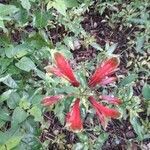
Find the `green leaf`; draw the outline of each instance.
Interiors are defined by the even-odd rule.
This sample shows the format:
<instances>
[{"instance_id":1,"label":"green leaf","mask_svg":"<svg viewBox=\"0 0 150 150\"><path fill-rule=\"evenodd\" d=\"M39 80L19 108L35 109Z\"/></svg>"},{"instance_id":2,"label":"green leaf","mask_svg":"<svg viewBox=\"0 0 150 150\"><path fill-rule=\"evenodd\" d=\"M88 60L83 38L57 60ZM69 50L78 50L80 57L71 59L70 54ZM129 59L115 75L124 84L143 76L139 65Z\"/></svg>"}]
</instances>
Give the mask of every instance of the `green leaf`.
<instances>
[{"instance_id":1,"label":"green leaf","mask_svg":"<svg viewBox=\"0 0 150 150\"><path fill-rule=\"evenodd\" d=\"M7 100L7 106L11 109L15 109L18 105L21 98L20 97L18 93L14 92L12 93L11 93L9 98Z\"/></svg>"},{"instance_id":2,"label":"green leaf","mask_svg":"<svg viewBox=\"0 0 150 150\"><path fill-rule=\"evenodd\" d=\"M102 51L103 51L103 50L100 45L95 42L91 43L90 45L97 50Z\"/></svg>"},{"instance_id":3,"label":"green leaf","mask_svg":"<svg viewBox=\"0 0 150 150\"><path fill-rule=\"evenodd\" d=\"M20 69L28 72L35 69L36 69L36 67L34 63L31 59L27 57L24 57L20 59L18 63L14 64Z\"/></svg>"},{"instance_id":4,"label":"green leaf","mask_svg":"<svg viewBox=\"0 0 150 150\"><path fill-rule=\"evenodd\" d=\"M11 142L11 138L12 139L15 137L21 136L21 134L18 127L16 126L17 127L12 127L6 131L4 132L0 132L0 146L5 145L6 143L10 143L8 141L10 140Z\"/></svg>"},{"instance_id":5,"label":"green leaf","mask_svg":"<svg viewBox=\"0 0 150 150\"><path fill-rule=\"evenodd\" d=\"M42 114L41 109L36 106L32 107L28 112L33 116L34 116L34 120L36 121L40 121L38 122L42 121Z\"/></svg>"},{"instance_id":6,"label":"green leaf","mask_svg":"<svg viewBox=\"0 0 150 150\"><path fill-rule=\"evenodd\" d=\"M24 110L29 109L31 104L25 99L22 99L19 104L19 107L23 108Z\"/></svg>"},{"instance_id":7,"label":"green leaf","mask_svg":"<svg viewBox=\"0 0 150 150\"><path fill-rule=\"evenodd\" d=\"M18 136L16 136L8 140L7 141L4 145L1 146L0 144L0 149L3 150L7 150L5 149L11 150L17 146L20 142L22 138L21 136L16 137Z\"/></svg>"},{"instance_id":8,"label":"green leaf","mask_svg":"<svg viewBox=\"0 0 150 150\"><path fill-rule=\"evenodd\" d=\"M76 0L64 0L64 2L67 8L68 6L68 8L77 7L78 5L78 1Z\"/></svg>"},{"instance_id":9,"label":"green leaf","mask_svg":"<svg viewBox=\"0 0 150 150\"><path fill-rule=\"evenodd\" d=\"M46 27L48 19L47 14L43 12L40 10L41 11L37 11L35 14L34 20L33 21L33 25L38 28L42 28Z\"/></svg>"},{"instance_id":10,"label":"green leaf","mask_svg":"<svg viewBox=\"0 0 150 150\"><path fill-rule=\"evenodd\" d=\"M144 98L148 100L149 99L150 101L150 85L146 83L145 83L142 89L142 94L144 97Z\"/></svg>"},{"instance_id":11,"label":"green leaf","mask_svg":"<svg viewBox=\"0 0 150 150\"><path fill-rule=\"evenodd\" d=\"M67 8L65 1L66 0L55 0L52 5L59 13L65 16L66 16L66 12Z\"/></svg>"},{"instance_id":12,"label":"green leaf","mask_svg":"<svg viewBox=\"0 0 150 150\"><path fill-rule=\"evenodd\" d=\"M9 45L9 47L5 48L5 53L8 58L12 58L16 56L18 58L19 58L27 54L28 52L29 47L28 46L27 44L19 44L21 45L17 45L15 48L13 45Z\"/></svg>"},{"instance_id":13,"label":"green leaf","mask_svg":"<svg viewBox=\"0 0 150 150\"><path fill-rule=\"evenodd\" d=\"M130 118L130 121L135 131L138 136L139 140L143 140L144 136L143 135L143 130L144 132L143 127L139 121L140 120L136 117L132 117L134 118Z\"/></svg>"},{"instance_id":14,"label":"green leaf","mask_svg":"<svg viewBox=\"0 0 150 150\"><path fill-rule=\"evenodd\" d=\"M7 30L5 27L3 20L0 19L0 28L2 28L5 33Z\"/></svg>"},{"instance_id":15,"label":"green leaf","mask_svg":"<svg viewBox=\"0 0 150 150\"><path fill-rule=\"evenodd\" d=\"M20 107L16 107L13 113L12 118L12 122L11 122L13 127L14 126L15 126L23 122L24 120L25 122L25 120L28 116L26 112L21 108Z\"/></svg>"},{"instance_id":16,"label":"green leaf","mask_svg":"<svg viewBox=\"0 0 150 150\"><path fill-rule=\"evenodd\" d=\"M8 87L13 88L17 88L17 84L16 83L9 74L8 76L7 74L7 76L0 78L0 82L2 82L8 86Z\"/></svg>"},{"instance_id":17,"label":"green leaf","mask_svg":"<svg viewBox=\"0 0 150 150\"><path fill-rule=\"evenodd\" d=\"M142 52L142 48L144 44L145 40L145 36L140 36L142 37L137 37L136 46L135 48L137 52Z\"/></svg>"},{"instance_id":18,"label":"green leaf","mask_svg":"<svg viewBox=\"0 0 150 150\"><path fill-rule=\"evenodd\" d=\"M0 4L0 17L4 17L10 15L11 15L19 10L19 9L15 7L17 6L12 5L8 5Z\"/></svg>"},{"instance_id":19,"label":"green leaf","mask_svg":"<svg viewBox=\"0 0 150 150\"><path fill-rule=\"evenodd\" d=\"M115 43L111 45L110 46L108 42L107 41L105 48L107 52L108 55L112 55L115 50L117 46L117 43Z\"/></svg>"},{"instance_id":20,"label":"green leaf","mask_svg":"<svg viewBox=\"0 0 150 150\"><path fill-rule=\"evenodd\" d=\"M106 133L101 133L98 137L94 145L96 149L96 147L102 147L105 142L108 138L108 134Z\"/></svg>"},{"instance_id":21,"label":"green leaf","mask_svg":"<svg viewBox=\"0 0 150 150\"><path fill-rule=\"evenodd\" d=\"M29 11L30 7L31 9L31 5L29 1L30 0L20 0L21 2L22 7L28 11Z\"/></svg>"},{"instance_id":22,"label":"green leaf","mask_svg":"<svg viewBox=\"0 0 150 150\"><path fill-rule=\"evenodd\" d=\"M129 75L123 79L121 81L119 84L120 86L124 86L130 84L135 81L137 80L138 76L139 75L134 74L130 74L132 75Z\"/></svg>"},{"instance_id":23,"label":"green leaf","mask_svg":"<svg viewBox=\"0 0 150 150\"><path fill-rule=\"evenodd\" d=\"M77 76L78 74L78 78L80 82L84 89L85 88L87 87L87 81L86 80L85 73L83 72L78 72Z\"/></svg>"},{"instance_id":24,"label":"green leaf","mask_svg":"<svg viewBox=\"0 0 150 150\"><path fill-rule=\"evenodd\" d=\"M0 102L2 102L6 100L10 97L11 93L15 91L13 90L8 90L6 91L2 94L0 96Z\"/></svg>"},{"instance_id":25,"label":"green leaf","mask_svg":"<svg viewBox=\"0 0 150 150\"><path fill-rule=\"evenodd\" d=\"M0 108L0 119L4 121L10 121L10 115L8 111L9 110L2 108L4 109Z\"/></svg>"},{"instance_id":26,"label":"green leaf","mask_svg":"<svg viewBox=\"0 0 150 150\"><path fill-rule=\"evenodd\" d=\"M7 122L0 119L0 128L2 128L5 124Z\"/></svg>"}]
</instances>

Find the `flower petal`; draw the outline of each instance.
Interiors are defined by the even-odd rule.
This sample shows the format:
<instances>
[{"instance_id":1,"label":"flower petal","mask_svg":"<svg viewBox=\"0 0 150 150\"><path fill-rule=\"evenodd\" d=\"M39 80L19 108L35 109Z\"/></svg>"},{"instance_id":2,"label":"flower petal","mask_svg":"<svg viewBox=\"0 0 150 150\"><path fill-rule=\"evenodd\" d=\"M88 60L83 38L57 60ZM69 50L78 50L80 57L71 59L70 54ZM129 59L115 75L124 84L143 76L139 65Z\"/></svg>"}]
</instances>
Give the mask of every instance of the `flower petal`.
<instances>
[{"instance_id":1,"label":"flower petal","mask_svg":"<svg viewBox=\"0 0 150 150\"><path fill-rule=\"evenodd\" d=\"M67 113L66 118L66 127L70 130L74 132L78 132L82 130L83 128L82 119L81 121L80 113L80 109L79 105L80 99L76 99L76 100L72 107L70 112Z\"/></svg>"},{"instance_id":2,"label":"flower petal","mask_svg":"<svg viewBox=\"0 0 150 150\"><path fill-rule=\"evenodd\" d=\"M108 108L109 107L104 106L100 103L99 103L95 100L93 96L90 96L89 99L90 103L91 103L95 110L97 115L98 115L99 119L102 124L104 128L106 127L107 119L116 118L117 118L121 115L120 114L117 110Z\"/></svg>"},{"instance_id":3,"label":"flower petal","mask_svg":"<svg viewBox=\"0 0 150 150\"><path fill-rule=\"evenodd\" d=\"M60 70L56 67L48 66L45 67L47 73L50 73L54 74L59 77L63 77L63 75Z\"/></svg>"},{"instance_id":4,"label":"flower petal","mask_svg":"<svg viewBox=\"0 0 150 150\"><path fill-rule=\"evenodd\" d=\"M119 59L117 57L113 57L105 61L97 68L95 72L90 79L88 85L89 83L89 86L93 87L97 84L101 82L102 80L103 79L107 76L113 73L114 73L114 70L115 72L119 64Z\"/></svg>"},{"instance_id":5,"label":"flower petal","mask_svg":"<svg viewBox=\"0 0 150 150\"><path fill-rule=\"evenodd\" d=\"M105 95L101 95L100 98L101 99L108 102L112 104L118 104L118 105L122 104L122 101L118 98L113 96Z\"/></svg>"},{"instance_id":6,"label":"flower petal","mask_svg":"<svg viewBox=\"0 0 150 150\"><path fill-rule=\"evenodd\" d=\"M101 80L99 84L103 86L111 83L116 81L118 79L115 77L107 77L107 76Z\"/></svg>"},{"instance_id":7,"label":"flower petal","mask_svg":"<svg viewBox=\"0 0 150 150\"><path fill-rule=\"evenodd\" d=\"M54 104L58 102L58 101L64 97L64 95L57 95L55 96L48 96L43 99L41 103L45 106L53 105Z\"/></svg>"},{"instance_id":8,"label":"flower petal","mask_svg":"<svg viewBox=\"0 0 150 150\"><path fill-rule=\"evenodd\" d=\"M68 62L63 55L57 52L54 54L55 61L57 66L62 74L67 77L70 82L73 86L78 87L80 85L78 81L76 79L73 73L73 71Z\"/></svg>"}]
</instances>

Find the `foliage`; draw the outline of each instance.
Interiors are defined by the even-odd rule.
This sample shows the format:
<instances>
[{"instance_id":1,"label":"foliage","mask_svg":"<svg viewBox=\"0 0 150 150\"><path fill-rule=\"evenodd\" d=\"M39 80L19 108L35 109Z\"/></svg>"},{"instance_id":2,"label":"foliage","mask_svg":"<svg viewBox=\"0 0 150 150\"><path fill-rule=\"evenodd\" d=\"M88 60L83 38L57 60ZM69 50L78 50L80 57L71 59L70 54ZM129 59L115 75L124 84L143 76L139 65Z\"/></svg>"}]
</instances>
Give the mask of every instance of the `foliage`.
<instances>
[{"instance_id":1,"label":"foliage","mask_svg":"<svg viewBox=\"0 0 150 150\"><path fill-rule=\"evenodd\" d=\"M87 87L86 79L88 76L87 72L91 72L95 67L96 63L101 61L108 56L113 56L117 47L117 43L106 42L105 46L100 45L94 35L86 31L83 25L86 14L90 13L90 9L94 7L94 11L104 18L103 23L107 22L113 30L119 23L121 28L132 31L127 34L126 52L129 49L136 51L134 58L137 54L146 55L146 60L138 65L133 70L127 69L127 75L117 73L119 81L118 87L113 84L108 87L109 90L112 89L112 94L118 96L124 103L116 108L121 112L120 123L122 119L129 121L137 136L132 138L130 144L133 141L140 144L145 139L149 139L149 129L150 101L150 86L148 82L149 75L149 70L143 67L146 61L147 66L149 46L150 30L150 20L149 11L150 5L148 0L132 2L126 2L122 0L101 1L83 0L2 0L0 4L0 82L0 150L41 149L47 149L49 146L57 144L60 149L65 149L67 144L66 135L63 133L56 134L56 136L43 142L40 138L45 129L49 128L49 124L44 117L45 112L49 111L53 111L55 115L63 127L66 113L69 111L69 107L73 101L73 97L67 98L55 105L48 108L42 107L41 102L44 97L50 95L63 94L82 93L84 88ZM83 49L91 49L95 49L97 55L90 61L79 62L75 67L77 70L76 74L82 85L83 89L79 90L69 85L65 80L52 76L48 76L45 72L45 67L53 62L53 54L57 51L64 54L66 58L73 59L76 51ZM86 98L83 98L84 107L81 107L81 113L85 120L89 121L88 128L83 132L75 134L78 139L69 147L77 150L82 149L97 149L101 148L109 136L109 132L105 132L95 120L89 119L94 117L92 110L88 108L87 102ZM140 72L144 73L145 81L141 81L142 85L141 93L138 96L134 91L139 79ZM107 87L95 90L100 90L103 94L107 94ZM91 116L86 116L86 108ZM124 57L122 52L120 57Z\"/></svg>"}]
</instances>

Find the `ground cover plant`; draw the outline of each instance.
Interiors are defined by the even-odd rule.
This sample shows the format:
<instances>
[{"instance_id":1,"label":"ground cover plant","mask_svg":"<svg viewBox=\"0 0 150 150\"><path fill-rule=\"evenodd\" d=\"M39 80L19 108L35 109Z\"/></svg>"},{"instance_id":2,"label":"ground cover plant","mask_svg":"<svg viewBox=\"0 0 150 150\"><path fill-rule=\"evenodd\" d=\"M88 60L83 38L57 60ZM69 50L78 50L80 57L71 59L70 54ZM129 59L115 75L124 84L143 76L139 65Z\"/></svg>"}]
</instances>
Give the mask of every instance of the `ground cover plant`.
<instances>
[{"instance_id":1,"label":"ground cover plant","mask_svg":"<svg viewBox=\"0 0 150 150\"><path fill-rule=\"evenodd\" d=\"M138 149L146 150L150 149L150 74L150 5L149 0L138 0L134 1L114 0L107 1L99 0L0 0L0 101L0 150L35 150L39 149L44 150L48 149L65 150L77 150Z\"/></svg>"}]
</instances>

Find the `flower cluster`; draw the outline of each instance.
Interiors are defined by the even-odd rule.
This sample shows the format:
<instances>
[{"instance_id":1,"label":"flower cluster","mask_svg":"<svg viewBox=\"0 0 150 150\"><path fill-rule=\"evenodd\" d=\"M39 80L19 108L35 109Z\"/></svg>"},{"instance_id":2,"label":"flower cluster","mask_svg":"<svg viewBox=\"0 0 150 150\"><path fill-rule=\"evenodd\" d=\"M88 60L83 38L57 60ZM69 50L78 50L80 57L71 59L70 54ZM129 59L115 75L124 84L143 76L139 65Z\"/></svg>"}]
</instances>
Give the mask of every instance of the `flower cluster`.
<instances>
[{"instance_id":1,"label":"flower cluster","mask_svg":"<svg viewBox=\"0 0 150 150\"><path fill-rule=\"evenodd\" d=\"M97 84L100 85L105 85L113 82L116 81L116 77L112 76L114 73L118 68L119 63L119 59L116 57L112 57L102 62L98 67L95 72L91 77L88 82L88 86L92 88L96 86ZM46 69L48 73L51 73L59 77L61 77L67 80L71 83L71 85L75 87L79 87L80 85L79 81L76 78L70 65L69 64L67 59L60 53L57 52L54 54L55 66L47 66ZM117 118L121 115L120 114L117 110L109 108L101 103L96 101L94 97L94 96L89 94L88 99L88 100L94 109L100 121L101 124L105 129L108 121L112 118ZM80 109L80 100L78 97L73 104L71 108L70 112L67 113L66 118L66 127L70 130L76 132L81 131L83 128L83 122L81 118ZM45 97L42 101L43 106L48 106L56 103L64 97L64 95L57 95L53 96L49 96ZM113 96L105 95L100 95L99 98L109 103L118 105L122 103L120 99Z\"/></svg>"}]
</instances>

